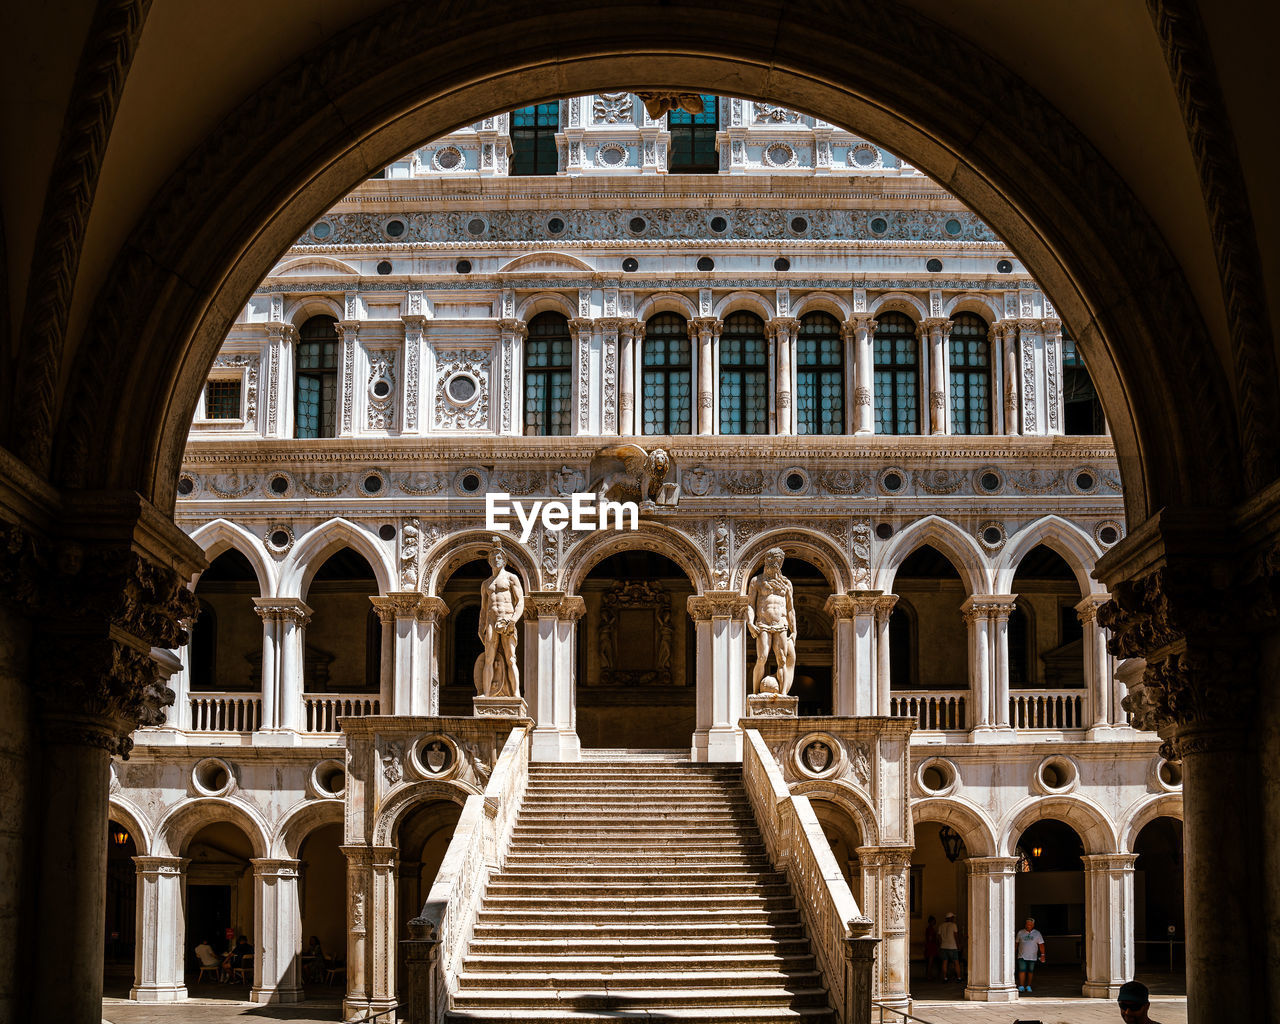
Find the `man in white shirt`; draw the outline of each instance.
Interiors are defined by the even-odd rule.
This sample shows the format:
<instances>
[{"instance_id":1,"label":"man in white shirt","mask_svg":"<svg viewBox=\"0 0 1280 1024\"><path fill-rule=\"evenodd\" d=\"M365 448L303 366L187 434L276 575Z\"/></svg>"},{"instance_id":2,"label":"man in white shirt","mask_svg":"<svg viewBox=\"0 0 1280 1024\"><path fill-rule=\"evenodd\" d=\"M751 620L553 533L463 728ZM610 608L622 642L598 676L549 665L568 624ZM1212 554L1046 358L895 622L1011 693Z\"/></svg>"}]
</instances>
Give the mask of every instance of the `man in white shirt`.
<instances>
[{"instance_id":1,"label":"man in white shirt","mask_svg":"<svg viewBox=\"0 0 1280 1024\"><path fill-rule=\"evenodd\" d=\"M1015 945L1016 949L1019 992L1032 993L1031 983L1037 961L1045 962L1044 941L1043 936L1034 926L1034 918L1028 917L1022 930L1017 932Z\"/></svg>"},{"instance_id":2,"label":"man in white shirt","mask_svg":"<svg viewBox=\"0 0 1280 1024\"><path fill-rule=\"evenodd\" d=\"M956 982L961 980L960 972L959 929L955 919L955 912L948 912L945 917L945 921L938 929L942 970L942 982L950 981L950 974L953 969Z\"/></svg>"},{"instance_id":3,"label":"man in white shirt","mask_svg":"<svg viewBox=\"0 0 1280 1024\"><path fill-rule=\"evenodd\" d=\"M218 979L221 980L222 973L221 969L222 957L216 953L207 938L194 948L194 953L202 968L213 968L218 970Z\"/></svg>"}]
</instances>

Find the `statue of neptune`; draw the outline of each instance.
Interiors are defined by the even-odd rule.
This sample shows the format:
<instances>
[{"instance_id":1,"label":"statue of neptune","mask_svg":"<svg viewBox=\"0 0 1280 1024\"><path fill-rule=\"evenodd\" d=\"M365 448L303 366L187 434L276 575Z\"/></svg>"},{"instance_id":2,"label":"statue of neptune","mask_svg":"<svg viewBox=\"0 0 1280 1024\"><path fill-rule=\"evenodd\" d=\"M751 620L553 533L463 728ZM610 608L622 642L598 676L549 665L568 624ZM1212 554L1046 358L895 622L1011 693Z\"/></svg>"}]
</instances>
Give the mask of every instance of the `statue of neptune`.
<instances>
[{"instance_id":1,"label":"statue of neptune","mask_svg":"<svg viewBox=\"0 0 1280 1024\"><path fill-rule=\"evenodd\" d=\"M767 552L762 572L751 580L747 592L746 622L748 630L756 639L756 661L753 676L753 693L776 692L787 696L793 679L796 657L795 639L796 621L792 583L780 573L785 555L781 548L773 548ZM776 677L765 678L767 664L771 652L776 665Z\"/></svg>"},{"instance_id":2,"label":"statue of neptune","mask_svg":"<svg viewBox=\"0 0 1280 1024\"><path fill-rule=\"evenodd\" d=\"M524 612L524 594L519 578L505 568L506 559L499 537L495 537L488 558L492 573L481 587L481 602L478 633L484 645L477 685L478 694L487 697L519 697L519 672L516 657L518 624ZM499 658L499 645L502 650Z\"/></svg>"}]
</instances>

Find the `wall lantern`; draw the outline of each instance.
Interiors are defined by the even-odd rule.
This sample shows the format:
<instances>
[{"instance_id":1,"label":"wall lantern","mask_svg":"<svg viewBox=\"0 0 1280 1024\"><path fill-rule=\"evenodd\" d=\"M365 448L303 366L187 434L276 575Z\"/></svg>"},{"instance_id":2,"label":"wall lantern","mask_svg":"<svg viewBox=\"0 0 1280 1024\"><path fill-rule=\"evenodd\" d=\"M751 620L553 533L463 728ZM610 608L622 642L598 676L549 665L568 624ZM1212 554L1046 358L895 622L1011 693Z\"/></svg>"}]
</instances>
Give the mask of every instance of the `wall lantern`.
<instances>
[{"instance_id":1,"label":"wall lantern","mask_svg":"<svg viewBox=\"0 0 1280 1024\"><path fill-rule=\"evenodd\" d=\"M119 847L123 847L129 840L129 834L123 829L117 828L112 830L111 837L113 843Z\"/></svg>"},{"instance_id":2,"label":"wall lantern","mask_svg":"<svg viewBox=\"0 0 1280 1024\"><path fill-rule=\"evenodd\" d=\"M1032 858L1037 859L1041 858L1043 852L1043 848L1039 846L1034 846L1031 851Z\"/></svg>"},{"instance_id":3,"label":"wall lantern","mask_svg":"<svg viewBox=\"0 0 1280 1024\"><path fill-rule=\"evenodd\" d=\"M962 856L965 851L963 839L960 834L948 826L943 825L939 830L939 837L948 860L953 863Z\"/></svg>"}]
</instances>

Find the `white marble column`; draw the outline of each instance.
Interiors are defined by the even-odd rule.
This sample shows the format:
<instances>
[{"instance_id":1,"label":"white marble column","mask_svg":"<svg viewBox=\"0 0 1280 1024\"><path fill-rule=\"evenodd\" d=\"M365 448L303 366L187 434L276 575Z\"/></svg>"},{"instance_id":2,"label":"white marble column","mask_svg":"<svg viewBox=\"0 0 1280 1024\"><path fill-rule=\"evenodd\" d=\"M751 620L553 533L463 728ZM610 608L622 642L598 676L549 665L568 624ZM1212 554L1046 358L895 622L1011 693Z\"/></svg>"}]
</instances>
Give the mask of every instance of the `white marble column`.
<instances>
[{"instance_id":1,"label":"white marble column","mask_svg":"<svg viewBox=\"0 0 1280 1024\"><path fill-rule=\"evenodd\" d=\"M846 594L833 594L827 599L824 609L832 618L835 629L834 640L833 708L835 714L863 716L887 713L877 710L878 679L876 665L878 646L876 623L877 606L882 595L880 591L851 591Z\"/></svg>"},{"instance_id":2,"label":"white marble column","mask_svg":"<svg viewBox=\"0 0 1280 1024\"><path fill-rule=\"evenodd\" d=\"M1009 728L1008 618L1013 609L1016 595L972 595L961 608L969 626L970 678L974 704L971 727L975 739L989 738L991 730Z\"/></svg>"},{"instance_id":3,"label":"white marble column","mask_svg":"<svg viewBox=\"0 0 1280 1024\"><path fill-rule=\"evenodd\" d=\"M391 1009L397 1002L395 993L396 983L397 939L398 923L396 919L396 850L392 847L373 847L371 865L372 873L371 908L368 975L371 981L369 995L369 1012Z\"/></svg>"},{"instance_id":4,"label":"white marble column","mask_svg":"<svg viewBox=\"0 0 1280 1024\"><path fill-rule=\"evenodd\" d=\"M586 609L582 598L557 591L543 591L526 594L524 653L524 690L535 725L532 738L531 759L543 761L576 761L580 759L580 742L576 732L576 625Z\"/></svg>"},{"instance_id":5,"label":"white marble column","mask_svg":"<svg viewBox=\"0 0 1280 1024\"><path fill-rule=\"evenodd\" d=\"M922 327L927 329L930 375L928 401L930 416L930 433L937 435L947 433L949 390L949 366L947 343L951 328L951 320L939 317L932 317L921 322Z\"/></svg>"},{"instance_id":6,"label":"white marble column","mask_svg":"<svg viewBox=\"0 0 1280 1024\"><path fill-rule=\"evenodd\" d=\"M420 668L415 678L415 685L410 697L410 714L417 715L435 716L440 714L441 667L440 654L443 644L443 632L449 609L444 599L433 596L424 596L418 605L416 617L417 643L420 656Z\"/></svg>"},{"instance_id":7,"label":"white marble column","mask_svg":"<svg viewBox=\"0 0 1280 1024\"><path fill-rule=\"evenodd\" d=\"M1112 688L1114 684L1111 657L1106 647L1106 631L1097 623L1097 609L1109 600L1110 594L1089 594L1075 605L1083 630L1083 675L1088 703L1086 719L1091 730L1104 729L1110 725Z\"/></svg>"},{"instance_id":8,"label":"white marble column","mask_svg":"<svg viewBox=\"0 0 1280 1024\"><path fill-rule=\"evenodd\" d=\"M734 762L742 759L742 734L737 722L745 713L747 687L745 643L746 633L745 623L746 597L734 591L711 591L687 598L688 612L695 622L697 645L696 671L697 675L696 723L691 752L692 760L700 762Z\"/></svg>"},{"instance_id":9,"label":"white marble column","mask_svg":"<svg viewBox=\"0 0 1280 1024\"><path fill-rule=\"evenodd\" d=\"M299 969L302 950L301 913L298 895L298 880L300 861L291 859L253 859L255 935L256 953L253 985L249 1001L257 1003L296 1003L303 999Z\"/></svg>"},{"instance_id":10,"label":"white marble column","mask_svg":"<svg viewBox=\"0 0 1280 1024\"><path fill-rule=\"evenodd\" d=\"M874 933L881 940L877 958L875 998L889 1006L906 1008L910 1000L907 990L909 978L909 940L908 919L909 897L909 874L913 849L898 847L859 847L856 852L865 877L869 874L874 880L875 894Z\"/></svg>"},{"instance_id":11,"label":"white marble column","mask_svg":"<svg viewBox=\"0 0 1280 1024\"><path fill-rule=\"evenodd\" d=\"M299 732L302 727L302 697L304 685L304 644L305 630L313 611L299 598L254 598L255 610L264 623L264 647L262 677L262 727L264 731L285 729Z\"/></svg>"},{"instance_id":12,"label":"white marble column","mask_svg":"<svg viewBox=\"0 0 1280 1024\"><path fill-rule=\"evenodd\" d=\"M962 607L962 614L967 627L969 666L968 674L971 705L969 720L970 731L976 733L990 729L993 724L991 710L992 689L989 626L989 619L986 608L979 602L977 596L971 596Z\"/></svg>"},{"instance_id":13,"label":"white marble column","mask_svg":"<svg viewBox=\"0 0 1280 1024\"><path fill-rule=\"evenodd\" d=\"M135 975L129 998L141 1002L171 1002L188 998L184 975L185 961L185 874L189 859L177 857L134 857L137 876L135 915Z\"/></svg>"},{"instance_id":14,"label":"white marble column","mask_svg":"<svg viewBox=\"0 0 1280 1024\"><path fill-rule=\"evenodd\" d=\"M645 329L644 324L631 320L622 320L619 325L620 348L618 398L619 418L618 432L624 436L640 434L636 422L637 375L636 369L638 350L642 347Z\"/></svg>"},{"instance_id":15,"label":"white marble column","mask_svg":"<svg viewBox=\"0 0 1280 1024\"><path fill-rule=\"evenodd\" d=\"M775 423L775 433L779 435L790 435L797 432L797 418L793 379L794 347L798 321L789 317L777 317L767 322L766 329L776 341L775 386L774 390L776 414Z\"/></svg>"},{"instance_id":16,"label":"white marble column","mask_svg":"<svg viewBox=\"0 0 1280 1024\"><path fill-rule=\"evenodd\" d=\"M1015 606L1016 595L995 595L989 607L991 619L989 629L992 639L993 679L992 709L994 726L1007 729L1010 725L1009 709L1010 699L1009 651L1008 644L1008 622Z\"/></svg>"},{"instance_id":17,"label":"white marble column","mask_svg":"<svg viewBox=\"0 0 1280 1024\"><path fill-rule=\"evenodd\" d=\"M1082 989L1083 996L1115 999L1120 986L1133 978L1135 966L1134 945L1134 865L1137 858L1132 854L1084 855L1086 899L1086 980Z\"/></svg>"},{"instance_id":18,"label":"white marble column","mask_svg":"<svg viewBox=\"0 0 1280 1024\"><path fill-rule=\"evenodd\" d=\"M439 597L426 597L416 590L370 597L382 623L383 645L381 692L381 709L383 714L426 716L439 713L439 675L436 663L436 650L441 618L448 613L447 605Z\"/></svg>"},{"instance_id":19,"label":"white marble column","mask_svg":"<svg viewBox=\"0 0 1280 1024\"><path fill-rule=\"evenodd\" d=\"M523 435L523 363L521 355L524 341L527 337L527 327L524 321L512 317L499 320L501 352L501 383L497 398L499 406L499 432L505 435L518 436Z\"/></svg>"},{"instance_id":20,"label":"white marble column","mask_svg":"<svg viewBox=\"0 0 1280 1024\"><path fill-rule=\"evenodd\" d=\"M346 991L342 1009L343 1020L370 1014L371 981L366 962L370 951L369 930L370 895L372 887L372 870L373 850L366 846L342 846L342 851L347 858L346 906L347 910Z\"/></svg>"},{"instance_id":21,"label":"white marble column","mask_svg":"<svg viewBox=\"0 0 1280 1024\"><path fill-rule=\"evenodd\" d=\"M710 436L714 431L714 387L715 373L713 353L713 341L718 337L723 325L722 321L712 317L703 317L690 321L690 339L696 338L697 348L697 434Z\"/></svg>"},{"instance_id":22,"label":"white marble column","mask_svg":"<svg viewBox=\"0 0 1280 1024\"><path fill-rule=\"evenodd\" d=\"M968 949L968 972L964 997L969 1000L993 1002L1009 1002L1017 999L1015 980L1015 870L1018 859L1005 857L971 857L964 861L968 873L968 921L966 926Z\"/></svg>"},{"instance_id":23,"label":"white marble column","mask_svg":"<svg viewBox=\"0 0 1280 1024\"><path fill-rule=\"evenodd\" d=\"M855 411L853 425L854 434L865 435L874 433L874 362L873 341L876 321L868 315L859 315L842 325L846 336L852 331L854 346L854 360L855 374L853 391Z\"/></svg>"},{"instance_id":24,"label":"white marble column","mask_svg":"<svg viewBox=\"0 0 1280 1024\"><path fill-rule=\"evenodd\" d=\"M1000 354L1002 425L1004 435L1014 436L1019 433L1018 391L1019 373L1017 342L1017 326L1015 322L1006 322L1002 321L992 327L993 345L999 345Z\"/></svg>"},{"instance_id":25,"label":"white marble column","mask_svg":"<svg viewBox=\"0 0 1280 1024\"><path fill-rule=\"evenodd\" d=\"M876 606L877 652L876 658L877 696L874 714L881 716L890 715L891 693L890 619L898 599L897 595L882 594Z\"/></svg>"}]
</instances>

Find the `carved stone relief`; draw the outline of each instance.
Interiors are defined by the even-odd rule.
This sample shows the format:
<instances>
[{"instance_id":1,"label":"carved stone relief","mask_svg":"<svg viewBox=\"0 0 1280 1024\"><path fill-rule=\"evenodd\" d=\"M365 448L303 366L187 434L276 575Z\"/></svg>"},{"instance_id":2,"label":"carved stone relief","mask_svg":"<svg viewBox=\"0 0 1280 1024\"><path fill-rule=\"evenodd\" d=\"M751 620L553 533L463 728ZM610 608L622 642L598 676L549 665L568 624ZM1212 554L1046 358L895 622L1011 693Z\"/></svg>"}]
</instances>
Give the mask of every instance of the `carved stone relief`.
<instances>
[{"instance_id":1,"label":"carved stone relief","mask_svg":"<svg viewBox=\"0 0 1280 1024\"><path fill-rule=\"evenodd\" d=\"M490 402L492 349L469 348L465 349L437 349L434 426L441 429L480 429L488 426L490 421ZM465 402L458 401L456 395L451 395L447 387L453 379L463 375L470 377L477 389ZM465 388L458 394L465 394Z\"/></svg>"}]
</instances>

